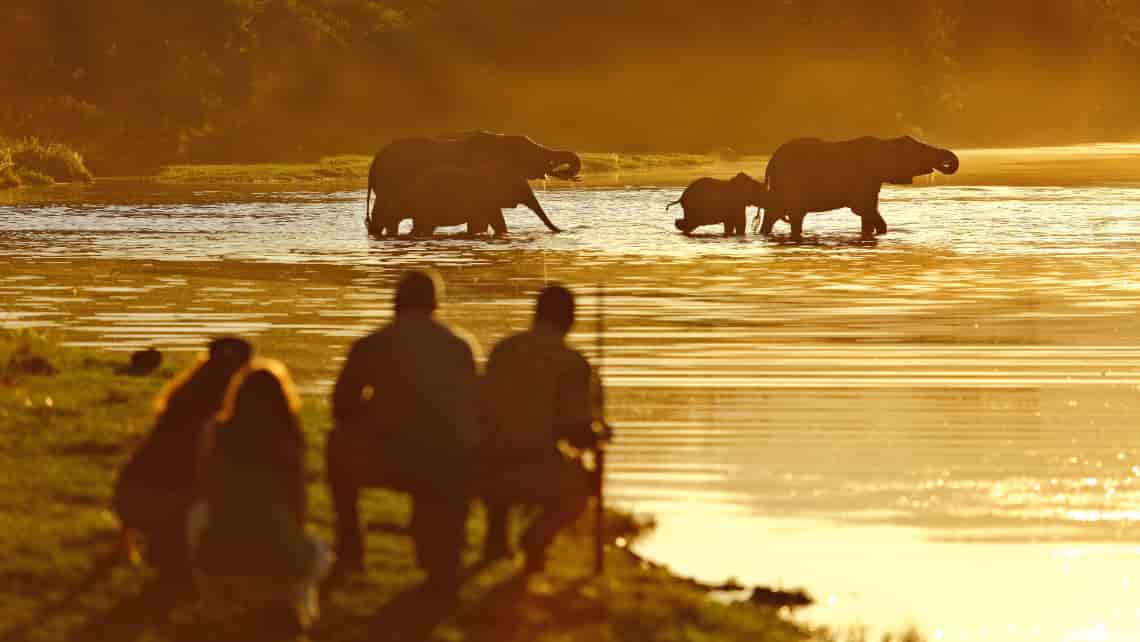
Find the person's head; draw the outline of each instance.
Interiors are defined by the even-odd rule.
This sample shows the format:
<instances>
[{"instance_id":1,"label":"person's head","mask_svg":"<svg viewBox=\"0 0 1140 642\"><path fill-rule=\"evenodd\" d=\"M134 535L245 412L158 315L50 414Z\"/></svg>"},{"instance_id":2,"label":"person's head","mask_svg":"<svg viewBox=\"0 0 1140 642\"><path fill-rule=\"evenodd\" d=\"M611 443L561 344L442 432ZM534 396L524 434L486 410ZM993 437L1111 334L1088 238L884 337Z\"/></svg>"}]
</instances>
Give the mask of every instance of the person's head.
<instances>
[{"instance_id":1,"label":"person's head","mask_svg":"<svg viewBox=\"0 0 1140 642\"><path fill-rule=\"evenodd\" d=\"M288 371L282 363L269 359L255 359L232 378L218 417L219 431L217 442L220 449L231 451L240 451L245 454L261 452L280 452L278 446L292 447L300 444L302 439L297 413L300 406L300 400Z\"/></svg>"},{"instance_id":2,"label":"person's head","mask_svg":"<svg viewBox=\"0 0 1140 642\"><path fill-rule=\"evenodd\" d=\"M574 322L575 316L575 307L574 296L569 289L558 283L545 288L539 293L536 304L534 320L535 324L541 323L550 325L564 334L568 333Z\"/></svg>"},{"instance_id":3,"label":"person's head","mask_svg":"<svg viewBox=\"0 0 1140 642\"><path fill-rule=\"evenodd\" d=\"M409 270L400 277L395 294L395 310L397 315L409 312L415 312L430 313L435 311L443 294L443 286L442 279L433 270Z\"/></svg>"},{"instance_id":4,"label":"person's head","mask_svg":"<svg viewBox=\"0 0 1140 642\"><path fill-rule=\"evenodd\" d=\"M273 359L257 358L234 376L229 385L219 417L222 422L243 421L248 419L253 423L262 423L258 420L293 416L299 408L300 402L290 375L282 363Z\"/></svg>"},{"instance_id":5,"label":"person's head","mask_svg":"<svg viewBox=\"0 0 1140 642\"><path fill-rule=\"evenodd\" d=\"M156 411L161 418L169 410L181 416L173 418L198 424L217 412L222 403L224 394L233 375L248 363L253 353L253 347L248 341L235 337L220 337L212 340L208 345L206 354L202 356L191 366L168 383L156 400Z\"/></svg>"},{"instance_id":6,"label":"person's head","mask_svg":"<svg viewBox=\"0 0 1140 642\"><path fill-rule=\"evenodd\" d=\"M208 345L208 360L221 367L242 367L250 360L253 350L252 346L249 342L237 337L226 336L213 339Z\"/></svg>"}]
</instances>

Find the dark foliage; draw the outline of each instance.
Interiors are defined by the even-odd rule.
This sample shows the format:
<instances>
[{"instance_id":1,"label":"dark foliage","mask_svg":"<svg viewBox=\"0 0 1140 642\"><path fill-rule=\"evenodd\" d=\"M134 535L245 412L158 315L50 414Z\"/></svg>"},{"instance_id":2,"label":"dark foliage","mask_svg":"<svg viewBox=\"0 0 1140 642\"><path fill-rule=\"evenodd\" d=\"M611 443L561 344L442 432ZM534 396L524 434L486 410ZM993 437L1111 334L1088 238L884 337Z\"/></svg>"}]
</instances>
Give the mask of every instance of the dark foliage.
<instances>
[{"instance_id":1,"label":"dark foliage","mask_svg":"<svg viewBox=\"0 0 1140 642\"><path fill-rule=\"evenodd\" d=\"M144 0L8 0L0 39L0 132L76 145L97 171L136 169L171 160L216 161L291 160L341 152L371 152L393 136L475 127L526 132L550 144L579 149L626 151L706 151L725 147L763 153L792 136L917 133L947 144L1012 144L1125 138L1137 134L1135 107L1140 100L1140 4L1115 0L885 0L868 5L837 0L771 0L760 3L678 0L586 0L557 4L504 0L473 3L445 0L207 0L191 3L157 3Z\"/></svg>"}]
</instances>

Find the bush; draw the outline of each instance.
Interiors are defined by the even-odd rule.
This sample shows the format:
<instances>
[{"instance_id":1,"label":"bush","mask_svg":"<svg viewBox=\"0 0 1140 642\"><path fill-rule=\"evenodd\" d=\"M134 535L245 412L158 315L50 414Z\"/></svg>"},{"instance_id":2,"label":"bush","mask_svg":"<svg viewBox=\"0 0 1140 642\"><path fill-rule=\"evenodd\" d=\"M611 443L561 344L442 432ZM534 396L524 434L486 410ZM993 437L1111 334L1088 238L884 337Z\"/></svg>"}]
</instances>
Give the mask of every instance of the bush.
<instances>
[{"instance_id":1,"label":"bush","mask_svg":"<svg viewBox=\"0 0 1140 642\"><path fill-rule=\"evenodd\" d=\"M21 184L36 186L50 185L56 182L53 178L43 173L34 170L19 168L16 171L16 175Z\"/></svg>"},{"instance_id":2,"label":"bush","mask_svg":"<svg viewBox=\"0 0 1140 642\"><path fill-rule=\"evenodd\" d=\"M16 187L20 185L20 181L15 169L10 150L0 146L0 189Z\"/></svg>"},{"instance_id":3,"label":"bush","mask_svg":"<svg viewBox=\"0 0 1140 642\"><path fill-rule=\"evenodd\" d=\"M45 176L55 181L66 182L79 181L88 182L92 180L92 176L79 153L64 145L56 143L42 144L37 139L31 138L17 143L8 151L18 173L33 179L37 175Z\"/></svg>"},{"instance_id":4,"label":"bush","mask_svg":"<svg viewBox=\"0 0 1140 642\"><path fill-rule=\"evenodd\" d=\"M0 189L7 189L17 187L21 184L19 178L11 168L6 167L4 168L0 168Z\"/></svg>"}]
</instances>

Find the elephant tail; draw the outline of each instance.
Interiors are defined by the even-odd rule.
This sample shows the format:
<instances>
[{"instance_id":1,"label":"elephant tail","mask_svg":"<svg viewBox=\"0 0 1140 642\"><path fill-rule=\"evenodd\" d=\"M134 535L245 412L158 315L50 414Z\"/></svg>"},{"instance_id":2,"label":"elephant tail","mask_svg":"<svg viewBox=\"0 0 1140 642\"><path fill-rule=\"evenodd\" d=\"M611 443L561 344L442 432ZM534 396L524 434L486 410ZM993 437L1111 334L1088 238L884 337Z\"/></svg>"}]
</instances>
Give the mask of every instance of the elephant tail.
<instances>
[{"instance_id":1,"label":"elephant tail","mask_svg":"<svg viewBox=\"0 0 1140 642\"><path fill-rule=\"evenodd\" d=\"M667 204L665 210L668 211L668 209L674 205L679 204L683 201L679 199L674 201Z\"/></svg>"},{"instance_id":2,"label":"elephant tail","mask_svg":"<svg viewBox=\"0 0 1140 642\"><path fill-rule=\"evenodd\" d=\"M372 168L370 167L366 190L366 212L365 219L366 227L370 227L371 223L371 212L370 199L373 188ZM372 164L375 165L375 159Z\"/></svg>"}]
</instances>

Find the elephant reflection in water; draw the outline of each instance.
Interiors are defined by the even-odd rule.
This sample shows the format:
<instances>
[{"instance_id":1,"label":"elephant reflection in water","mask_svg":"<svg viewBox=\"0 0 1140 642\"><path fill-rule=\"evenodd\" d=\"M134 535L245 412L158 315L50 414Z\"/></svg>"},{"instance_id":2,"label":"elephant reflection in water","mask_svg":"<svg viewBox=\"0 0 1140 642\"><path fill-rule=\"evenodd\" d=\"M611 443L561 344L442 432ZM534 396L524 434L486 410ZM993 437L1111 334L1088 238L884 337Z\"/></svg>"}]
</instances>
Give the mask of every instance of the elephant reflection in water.
<instances>
[{"instance_id":1,"label":"elephant reflection in water","mask_svg":"<svg viewBox=\"0 0 1140 642\"><path fill-rule=\"evenodd\" d=\"M507 233L507 227L501 209L525 205L534 212L545 225L553 231L560 231L548 218L525 178L513 176L495 164L477 167L439 167L428 170L410 186L402 190L397 205L402 215L413 220L412 236L432 235L436 228L466 224L468 234L482 233L490 227L496 235Z\"/></svg>"},{"instance_id":2,"label":"elephant reflection in water","mask_svg":"<svg viewBox=\"0 0 1140 642\"><path fill-rule=\"evenodd\" d=\"M924 144L908 136L891 139L865 137L839 142L828 142L813 138L794 139L781 145L771 157L766 170L767 202L759 232L765 235L770 234L777 219L789 220L793 240L801 238L803 220L808 212L819 212L848 207L862 219L862 234L866 237L886 233L887 226L878 209L880 187L883 183L911 184L916 176L929 174L936 170L944 174L953 174L959 169L959 159L953 152ZM761 221L758 214L754 227Z\"/></svg>"},{"instance_id":3,"label":"elephant reflection in water","mask_svg":"<svg viewBox=\"0 0 1140 642\"><path fill-rule=\"evenodd\" d=\"M581 168L581 160L575 152L547 148L526 137L475 131L430 138L406 138L393 141L377 153L370 168L366 196L366 225L372 235L396 234L401 220L412 215L400 209L410 203L424 202L410 197L413 190L418 191L431 184L429 174L437 171L453 174L456 180L462 182L461 170L466 169L478 173L492 167L497 168L497 178L504 184L511 183L518 188L518 181L535 180L550 177L576 181ZM529 205L553 232L559 229L545 217L531 191L528 197L516 202ZM373 191L376 195L375 207L370 207L369 201ZM462 202L462 192L455 191L456 203ZM436 175L435 181L444 177Z\"/></svg>"}]
</instances>

